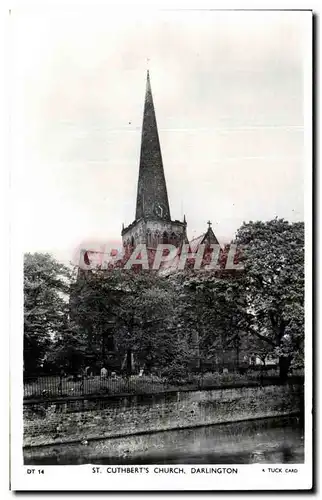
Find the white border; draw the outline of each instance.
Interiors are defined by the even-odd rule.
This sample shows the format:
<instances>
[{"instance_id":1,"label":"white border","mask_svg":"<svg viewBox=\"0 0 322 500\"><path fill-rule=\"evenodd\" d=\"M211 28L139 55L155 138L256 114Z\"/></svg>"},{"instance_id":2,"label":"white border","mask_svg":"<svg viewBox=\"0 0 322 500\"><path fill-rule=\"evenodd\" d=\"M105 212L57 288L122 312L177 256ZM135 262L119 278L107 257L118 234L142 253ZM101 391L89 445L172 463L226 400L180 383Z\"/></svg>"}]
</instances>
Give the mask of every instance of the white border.
<instances>
[{"instance_id":1,"label":"white border","mask_svg":"<svg viewBox=\"0 0 322 500\"><path fill-rule=\"evenodd\" d=\"M310 464L313 468L312 459L312 405L313 389L312 385L313 347L313 322L312 307L313 303L312 290L313 277L312 270L313 234L313 221L312 217L313 189L312 179L313 165L312 143L313 133L312 125L313 121L312 98L312 87L313 83L312 76L313 63L312 42L312 24L310 29L308 29L306 34L307 38L305 45L304 93L304 155L305 161L304 166L305 170L304 183L304 210L305 232L305 463Z\"/></svg>"},{"instance_id":2,"label":"white border","mask_svg":"<svg viewBox=\"0 0 322 500\"><path fill-rule=\"evenodd\" d=\"M312 488L312 417L311 413L312 401L312 222L311 214L312 204L312 149L311 145L312 135L312 93L311 12L301 13L307 25L307 31L305 85L305 145L306 149L305 174L305 202L306 260L305 264L306 280L306 315L305 374L306 378L305 389L306 416L305 421L305 464L297 465L298 474L277 474L273 476L262 472L263 464L237 465L239 472L236 476L216 475L158 475L151 472L148 476L136 475L93 475L90 465L78 466L31 467L35 469L45 469L45 475L32 476L27 474L28 467L23 466L22 449L22 341L23 308L22 285L22 246L19 233L19 205L15 204L14 191L10 208L11 218L10 286L11 294L10 321L11 338L10 342L11 388L11 424L12 434L11 439L12 489L17 491L26 490L166 490L278 490L288 489L297 490ZM231 1L227 0L222 6L211 1L198 3L189 1L177 2L166 0L162 2L154 2L153 7L160 7L164 9L197 9L219 8L227 10L232 9L302 9L309 9L307 2L285 1L272 1L260 8L258 1L246 2ZM75 0L71 1L56 0L45 3L45 9L49 5L54 6L74 7L87 6L88 2ZM14 162L23 138L19 136L19 130L12 130L12 135L15 139L15 148L10 150ZM137 9L137 5L129 4L121 0L116 6ZM44 2L36 2L28 3L37 8L44 8ZM95 1L91 6L106 6L107 1ZM21 2L12 2L11 7L21 6ZM109 2L108 7L115 6L115 2ZM192 466L183 466L188 471ZM10 70L8 59L6 70ZM148 466L152 472L155 466ZM12 103L14 108L20 103ZM276 467L288 468L277 464ZM9 36L7 45L11 44Z\"/></svg>"},{"instance_id":3,"label":"white border","mask_svg":"<svg viewBox=\"0 0 322 500\"><path fill-rule=\"evenodd\" d=\"M19 479L19 490L66 490L76 491L86 490L95 491L106 490L111 491L115 490L128 491L135 490L140 491L144 490L153 491L210 491L221 490L225 491L240 490L305 490L311 488L310 475L310 466L306 464L295 465L291 464L286 466L282 464L224 465L206 465L202 464L181 465L148 465L149 473L134 474L122 473L111 474L106 472L107 466L100 466L100 474L92 473L92 465L66 466L50 466L40 467L34 466L26 467ZM237 468L238 474L191 474L190 470L194 467ZM183 467L185 474L162 474L153 472L155 467L174 467ZM282 468L282 473L268 472L269 468ZM27 469L36 471L32 474L26 475ZM294 473L285 471L297 468L298 472ZM45 474L39 474L37 470L44 470Z\"/></svg>"}]
</instances>

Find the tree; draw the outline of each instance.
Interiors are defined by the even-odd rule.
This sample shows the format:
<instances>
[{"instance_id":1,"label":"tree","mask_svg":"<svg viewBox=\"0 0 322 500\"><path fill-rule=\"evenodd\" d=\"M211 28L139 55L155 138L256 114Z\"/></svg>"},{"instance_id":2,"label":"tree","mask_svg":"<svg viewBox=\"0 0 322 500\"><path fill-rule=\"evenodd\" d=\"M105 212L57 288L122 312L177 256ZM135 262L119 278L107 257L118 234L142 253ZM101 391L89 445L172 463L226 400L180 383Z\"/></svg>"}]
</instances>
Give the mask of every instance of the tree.
<instances>
[{"instance_id":1,"label":"tree","mask_svg":"<svg viewBox=\"0 0 322 500\"><path fill-rule=\"evenodd\" d=\"M113 287L113 282L105 278L107 275L111 276L109 271L95 270L78 273L78 277L71 287L71 298L70 302L71 312L71 319L77 327L77 331L85 343L86 347L86 364L89 364L94 370L98 370L99 366L105 363L109 337L111 336L111 323L114 329L115 315L114 311L118 293Z\"/></svg>"},{"instance_id":2,"label":"tree","mask_svg":"<svg viewBox=\"0 0 322 500\"><path fill-rule=\"evenodd\" d=\"M249 330L254 341L253 345L263 349L264 345L279 358L280 378L285 381L292 362L303 360L304 332L304 224L300 222L290 223L282 219L276 219L265 222L254 222L244 223L237 232L236 243L243 246L243 258L245 269L245 286L249 308L250 325Z\"/></svg>"},{"instance_id":3,"label":"tree","mask_svg":"<svg viewBox=\"0 0 322 500\"><path fill-rule=\"evenodd\" d=\"M74 315L76 321L86 333L88 346L91 351L99 353L99 358L102 364L106 362L105 341L113 334L115 347L121 358L126 359L126 373L131 373L133 369L132 362L133 356L138 364L145 367L145 371L158 370L168 365L171 359L175 356L176 348L180 339L177 334L177 329L175 317L176 296L167 279L160 276L157 272L134 269L130 270L120 269L97 269L83 273L75 288L77 298Z\"/></svg>"},{"instance_id":4,"label":"tree","mask_svg":"<svg viewBox=\"0 0 322 500\"><path fill-rule=\"evenodd\" d=\"M82 371L88 363L88 353L86 340L79 327L71 322L64 328L62 328L52 341L51 344L47 350L43 366L44 371L48 373L64 373L76 375Z\"/></svg>"},{"instance_id":5,"label":"tree","mask_svg":"<svg viewBox=\"0 0 322 500\"><path fill-rule=\"evenodd\" d=\"M32 254L28 253L24 257L24 371L25 375L33 375L39 370L47 352L55 337L66 325L68 312L68 298L70 274L70 270L65 266L57 261L49 254L36 253Z\"/></svg>"},{"instance_id":6,"label":"tree","mask_svg":"<svg viewBox=\"0 0 322 500\"><path fill-rule=\"evenodd\" d=\"M215 271L200 271L186 270L182 273L174 275L172 279L176 282L180 299L181 317L181 323L187 332L195 332L195 356L199 358L201 365L217 358L217 363L221 369L228 363L238 368L240 363L240 351L244 340L247 321L246 304L243 281L243 274L235 275L227 273L219 274ZM235 351L235 359L227 360L227 352Z\"/></svg>"}]
</instances>

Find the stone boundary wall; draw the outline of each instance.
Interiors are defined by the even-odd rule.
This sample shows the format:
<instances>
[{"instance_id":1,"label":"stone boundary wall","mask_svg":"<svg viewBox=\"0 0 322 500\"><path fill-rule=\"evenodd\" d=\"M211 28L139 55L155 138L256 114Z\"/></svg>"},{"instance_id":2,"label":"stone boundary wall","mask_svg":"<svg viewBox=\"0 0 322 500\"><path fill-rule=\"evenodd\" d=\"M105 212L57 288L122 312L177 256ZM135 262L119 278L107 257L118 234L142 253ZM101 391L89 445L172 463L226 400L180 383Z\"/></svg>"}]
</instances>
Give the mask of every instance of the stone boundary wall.
<instances>
[{"instance_id":1,"label":"stone boundary wall","mask_svg":"<svg viewBox=\"0 0 322 500\"><path fill-rule=\"evenodd\" d=\"M80 400L55 403L46 402L24 405L24 448L73 443L94 439L116 438L176 429L180 429L269 417L289 415L303 412L303 385L273 385L262 387L250 387L216 390L191 391L145 395L118 396L103 400Z\"/></svg>"}]
</instances>

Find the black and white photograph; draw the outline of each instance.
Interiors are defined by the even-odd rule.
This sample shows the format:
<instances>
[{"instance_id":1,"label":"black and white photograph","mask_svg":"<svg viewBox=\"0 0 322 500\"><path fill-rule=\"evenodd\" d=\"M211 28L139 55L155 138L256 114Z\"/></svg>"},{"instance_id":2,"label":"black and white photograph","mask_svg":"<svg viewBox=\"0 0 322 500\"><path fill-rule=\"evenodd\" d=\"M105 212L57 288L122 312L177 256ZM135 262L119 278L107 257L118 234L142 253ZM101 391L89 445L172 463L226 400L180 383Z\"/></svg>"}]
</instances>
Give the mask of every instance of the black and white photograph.
<instances>
[{"instance_id":1,"label":"black and white photograph","mask_svg":"<svg viewBox=\"0 0 322 500\"><path fill-rule=\"evenodd\" d=\"M235 11L66 8L46 9L12 9L10 16L11 46L11 117L12 137L11 186L15 204L12 214L12 250L11 400L13 486L17 489L165 490L310 489L312 485L312 322L311 309L312 97L312 11Z\"/></svg>"}]
</instances>

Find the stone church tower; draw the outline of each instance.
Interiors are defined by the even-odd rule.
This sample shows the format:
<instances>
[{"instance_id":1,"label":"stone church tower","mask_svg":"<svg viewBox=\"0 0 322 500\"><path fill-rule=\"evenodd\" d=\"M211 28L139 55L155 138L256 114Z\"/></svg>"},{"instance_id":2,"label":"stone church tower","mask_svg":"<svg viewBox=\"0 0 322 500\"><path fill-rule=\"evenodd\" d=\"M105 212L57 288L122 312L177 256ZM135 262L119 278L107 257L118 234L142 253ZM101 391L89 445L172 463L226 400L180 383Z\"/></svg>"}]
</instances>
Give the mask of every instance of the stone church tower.
<instances>
[{"instance_id":1,"label":"stone church tower","mask_svg":"<svg viewBox=\"0 0 322 500\"><path fill-rule=\"evenodd\" d=\"M146 244L148 248L155 249L159 243L169 243L178 247L183 243L188 243L186 232L186 221L171 220L170 209L164 172L159 138L150 80L149 70L147 76L141 142L141 149L137 190L136 210L135 219L128 227L122 229L122 238L123 246L135 246L139 244Z\"/></svg>"}]
</instances>

